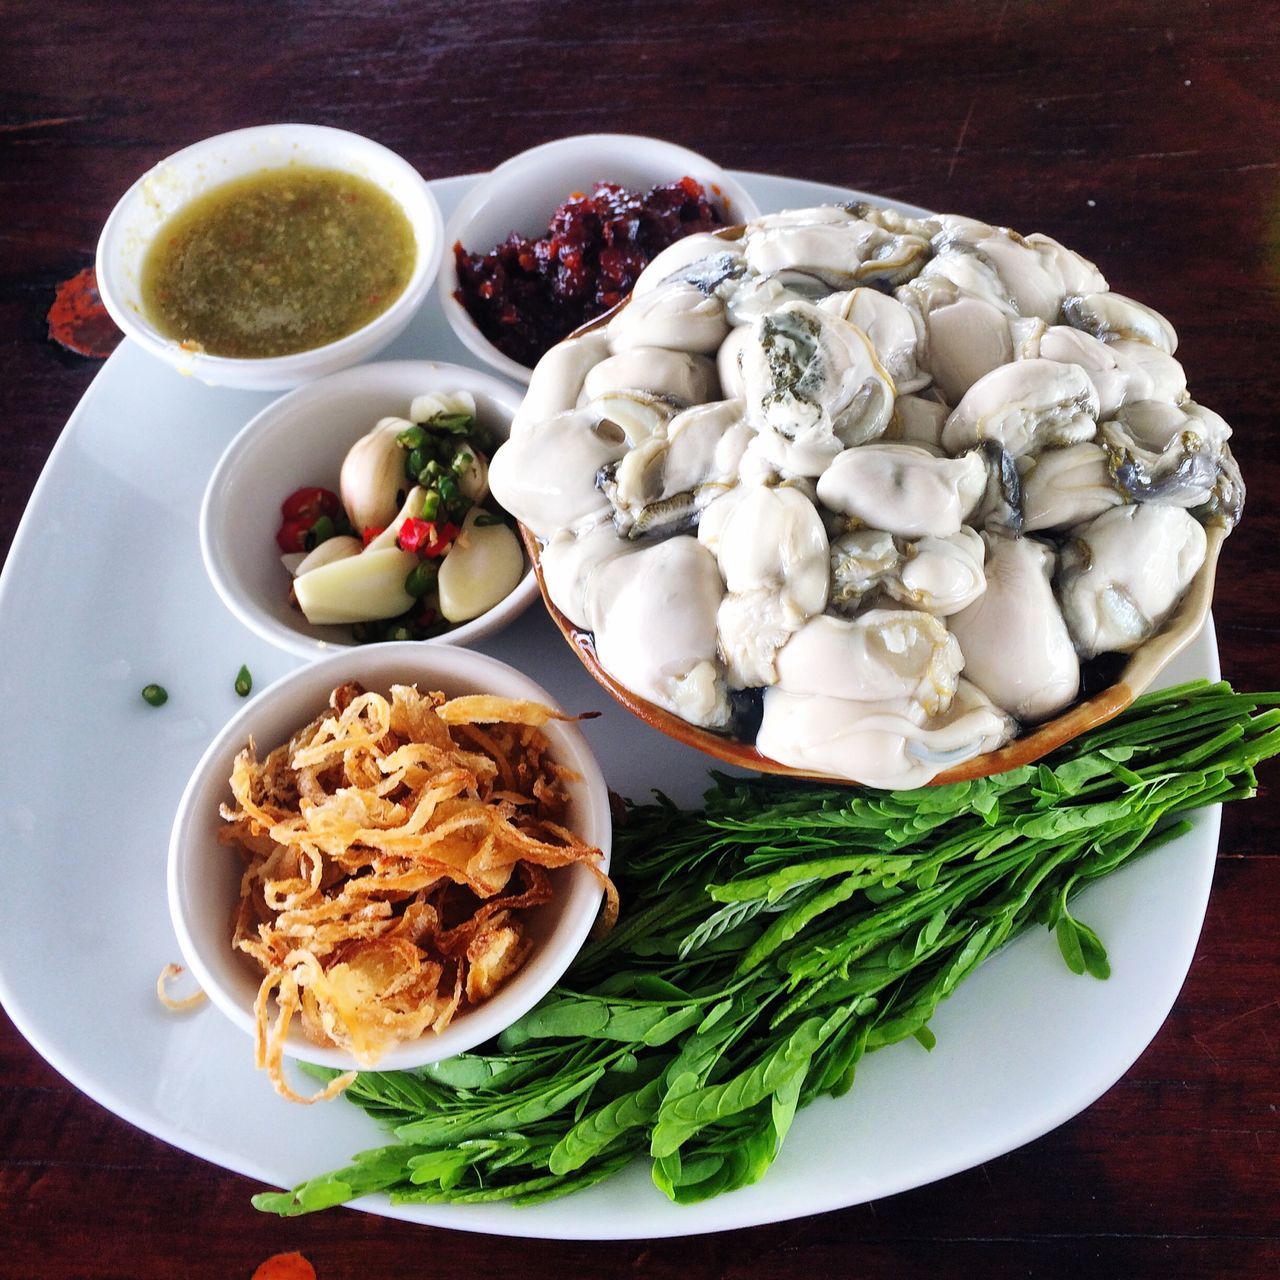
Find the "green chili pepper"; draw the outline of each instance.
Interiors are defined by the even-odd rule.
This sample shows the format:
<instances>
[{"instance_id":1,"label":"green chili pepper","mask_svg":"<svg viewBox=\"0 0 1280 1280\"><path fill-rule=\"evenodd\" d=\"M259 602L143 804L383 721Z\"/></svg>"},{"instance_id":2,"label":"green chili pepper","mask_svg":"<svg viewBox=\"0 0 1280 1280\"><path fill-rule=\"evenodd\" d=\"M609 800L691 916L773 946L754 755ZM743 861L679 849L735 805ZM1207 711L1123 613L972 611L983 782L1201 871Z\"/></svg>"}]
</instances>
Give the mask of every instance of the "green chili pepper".
<instances>
[{"instance_id":1,"label":"green chili pepper","mask_svg":"<svg viewBox=\"0 0 1280 1280\"><path fill-rule=\"evenodd\" d=\"M408 574L404 583L406 593L416 598L422 598L432 591L436 584L438 573L438 567L433 561L420 561Z\"/></svg>"},{"instance_id":2,"label":"green chili pepper","mask_svg":"<svg viewBox=\"0 0 1280 1280\"><path fill-rule=\"evenodd\" d=\"M405 466L407 477L417 480L430 461L429 455L423 448L415 448L407 456Z\"/></svg>"},{"instance_id":3,"label":"green chili pepper","mask_svg":"<svg viewBox=\"0 0 1280 1280\"><path fill-rule=\"evenodd\" d=\"M160 707L166 703L169 695L163 686L153 683L145 686L140 693L145 702L154 707Z\"/></svg>"},{"instance_id":4,"label":"green chili pepper","mask_svg":"<svg viewBox=\"0 0 1280 1280\"><path fill-rule=\"evenodd\" d=\"M412 425L399 433L396 438L398 444L408 450L415 451L421 449L428 439L427 433L421 425Z\"/></svg>"},{"instance_id":5,"label":"green chili pepper","mask_svg":"<svg viewBox=\"0 0 1280 1280\"><path fill-rule=\"evenodd\" d=\"M253 681L247 665L242 665L237 674L234 683L235 692L241 697L248 697L252 689Z\"/></svg>"},{"instance_id":6,"label":"green chili pepper","mask_svg":"<svg viewBox=\"0 0 1280 1280\"><path fill-rule=\"evenodd\" d=\"M460 413L440 413L429 420L429 425L434 429L451 434L465 434L471 426L474 420L472 414Z\"/></svg>"},{"instance_id":7,"label":"green chili pepper","mask_svg":"<svg viewBox=\"0 0 1280 1280\"><path fill-rule=\"evenodd\" d=\"M336 535L337 529L334 520L327 516L322 515L315 522L304 538L304 542L308 550L312 549Z\"/></svg>"}]
</instances>

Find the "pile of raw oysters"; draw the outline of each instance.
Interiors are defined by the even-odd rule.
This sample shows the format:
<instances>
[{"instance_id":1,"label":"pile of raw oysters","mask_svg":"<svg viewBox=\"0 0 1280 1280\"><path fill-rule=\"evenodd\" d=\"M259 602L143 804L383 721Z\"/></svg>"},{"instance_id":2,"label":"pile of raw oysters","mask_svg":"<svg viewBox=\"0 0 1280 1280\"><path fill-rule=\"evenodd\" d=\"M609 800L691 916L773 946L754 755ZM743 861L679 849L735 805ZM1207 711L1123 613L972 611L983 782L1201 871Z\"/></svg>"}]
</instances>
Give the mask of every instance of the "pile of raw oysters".
<instances>
[{"instance_id":1,"label":"pile of raw oysters","mask_svg":"<svg viewBox=\"0 0 1280 1280\"><path fill-rule=\"evenodd\" d=\"M1053 240L950 215L918 219L864 204L799 210L757 218L736 239L701 233L677 242L647 266L629 302L601 326L563 341L539 362L510 437L491 462L492 492L540 541L545 590L574 626L592 632L599 664L626 689L693 724L744 739L783 765L880 786L912 787L1058 713L1079 697L1082 661L1134 650L1160 629L1206 559L1206 526L1229 530L1240 517L1244 493L1222 418L1189 398L1172 326L1151 308L1111 291L1097 267Z\"/></svg>"}]
</instances>

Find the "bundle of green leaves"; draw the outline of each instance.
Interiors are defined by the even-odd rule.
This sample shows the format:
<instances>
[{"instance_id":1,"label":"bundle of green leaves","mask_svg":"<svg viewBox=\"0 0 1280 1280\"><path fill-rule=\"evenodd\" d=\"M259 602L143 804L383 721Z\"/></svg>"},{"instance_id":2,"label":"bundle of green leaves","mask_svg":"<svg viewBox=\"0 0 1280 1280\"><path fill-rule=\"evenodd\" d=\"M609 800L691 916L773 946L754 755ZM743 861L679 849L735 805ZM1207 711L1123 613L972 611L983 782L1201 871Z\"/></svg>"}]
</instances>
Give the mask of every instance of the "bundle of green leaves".
<instances>
[{"instance_id":1,"label":"bundle of green leaves","mask_svg":"<svg viewBox=\"0 0 1280 1280\"><path fill-rule=\"evenodd\" d=\"M1280 694L1246 695L1201 681L1147 696L1122 716L1063 747L1041 763L968 783L893 793L717 775L700 811L682 811L663 798L630 807L615 834L614 862L625 907L620 926L584 951L559 987L490 1047L412 1072L362 1073L345 1096L391 1127L395 1140L289 1192L260 1194L256 1207L286 1215L312 1211L380 1190L397 1202L537 1202L599 1182L636 1158L649 1158L655 1184L677 1203L700 1200L759 1180L780 1150L798 1106L849 1090L864 1053L912 1037L931 1048L930 1017L961 980L1010 939L1036 923L1054 929L1068 967L1104 979L1110 971L1102 940L1069 909L1080 889L1186 831L1188 811L1256 793L1255 765L1280 750Z\"/></svg>"}]
</instances>

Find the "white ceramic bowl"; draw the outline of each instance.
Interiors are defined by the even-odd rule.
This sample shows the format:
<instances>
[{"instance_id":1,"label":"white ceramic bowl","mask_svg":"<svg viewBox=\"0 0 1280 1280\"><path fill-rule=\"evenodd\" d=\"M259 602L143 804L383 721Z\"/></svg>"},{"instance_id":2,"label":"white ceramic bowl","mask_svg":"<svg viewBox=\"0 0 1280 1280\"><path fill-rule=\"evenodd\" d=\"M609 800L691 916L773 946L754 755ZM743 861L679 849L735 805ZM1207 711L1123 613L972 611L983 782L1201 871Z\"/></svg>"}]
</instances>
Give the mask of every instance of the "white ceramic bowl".
<instances>
[{"instance_id":1,"label":"white ceramic bowl","mask_svg":"<svg viewBox=\"0 0 1280 1280\"><path fill-rule=\"evenodd\" d=\"M164 361L210 385L266 390L288 389L369 358L399 335L421 306L438 272L443 246L442 215L426 183L409 163L374 141L349 132L315 125L281 124L242 129L198 142L160 162L130 187L107 220L97 247L96 272L100 295L114 322L135 342ZM325 346L285 356L255 359L221 357L190 351L160 332L148 319L141 301L140 276L147 250L163 222L195 197L232 179L294 163L351 172L373 183L398 202L412 226L418 246L414 271L399 299L358 331Z\"/></svg>"},{"instance_id":2,"label":"white ceramic bowl","mask_svg":"<svg viewBox=\"0 0 1280 1280\"><path fill-rule=\"evenodd\" d=\"M456 334L469 350L506 376L527 384L532 370L507 356L489 342L454 295L458 285L453 249L456 242L471 252L487 252L514 231L536 237L545 233L552 214L575 190L589 192L597 181L611 181L641 191L688 176L701 182L728 225L758 217L759 207L739 183L708 158L672 143L637 135L589 134L560 139L517 154L477 182L453 213L445 228L445 251L439 274L439 295L444 314Z\"/></svg>"},{"instance_id":3,"label":"white ceramic bowl","mask_svg":"<svg viewBox=\"0 0 1280 1280\"><path fill-rule=\"evenodd\" d=\"M202 756L181 797L171 834L167 872L168 904L183 956L196 981L219 1009L247 1033L255 1032L253 1004L262 976L253 963L230 947L231 920L239 895L242 860L232 847L218 843L219 804L232 798L228 784L234 759L252 735L262 756L325 709L331 689L350 679L385 694L393 683L416 684L421 691L442 691L450 696L480 692L554 705L549 695L528 677L491 657L468 650L400 643L374 645L299 668L258 694L226 725ZM528 1011L558 980L585 941L596 918L601 898L600 883L584 865L550 871L555 892L551 901L529 911L527 918L535 946L524 966L488 1002L459 1014L444 1031L395 1047L379 1060L378 1069L403 1069L447 1058L485 1042ZM587 843L602 849L606 871L612 842L607 785L582 735L573 724L552 721L545 729L558 761L580 775L571 785L569 826ZM291 1057L342 1069L355 1065L347 1051L313 1045L294 1021L284 1051Z\"/></svg>"},{"instance_id":4,"label":"white ceramic bowl","mask_svg":"<svg viewBox=\"0 0 1280 1280\"><path fill-rule=\"evenodd\" d=\"M218 594L237 619L268 641L305 659L356 646L349 626L314 626L289 602L290 576L281 562L276 540L282 502L299 487L317 485L336 492L342 461L350 447L384 416L406 416L413 397L427 391L468 391L476 398L478 422L504 440L521 393L493 375L460 366L428 361L396 361L360 365L300 388L269 405L243 428L224 452L208 483L199 515L200 545L206 570ZM500 630L526 609L539 594L533 570L528 571L512 593L484 614L425 643L462 646Z\"/></svg>"}]
</instances>

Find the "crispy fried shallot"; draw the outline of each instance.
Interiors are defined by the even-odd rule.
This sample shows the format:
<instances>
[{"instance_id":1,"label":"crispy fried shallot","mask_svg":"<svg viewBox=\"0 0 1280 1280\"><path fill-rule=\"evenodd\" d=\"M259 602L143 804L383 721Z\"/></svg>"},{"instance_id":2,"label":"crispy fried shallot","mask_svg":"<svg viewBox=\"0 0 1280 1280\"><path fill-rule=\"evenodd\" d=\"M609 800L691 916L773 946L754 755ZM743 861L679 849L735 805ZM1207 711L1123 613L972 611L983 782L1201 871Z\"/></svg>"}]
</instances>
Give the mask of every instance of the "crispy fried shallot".
<instances>
[{"instance_id":1,"label":"crispy fried shallot","mask_svg":"<svg viewBox=\"0 0 1280 1280\"><path fill-rule=\"evenodd\" d=\"M173 962L164 966L157 980L156 989L157 998L171 1012L184 1012L199 1006L207 999L206 993L198 989L192 994L186 997L172 997L168 991L169 984L185 972L184 967Z\"/></svg>"},{"instance_id":2,"label":"crispy fried shallot","mask_svg":"<svg viewBox=\"0 0 1280 1280\"><path fill-rule=\"evenodd\" d=\"M333 691L329 710L259 761L252 740L235 761L230 783L235 803L222 805L224 842L237 845L245 863L231 942L264 972L256 1003L256 1057L282 1096L304 1103L334 1096L355 1077L346 1072L313 1097L300 1096L283 1080L282 1052L289 1025L297 1015L309 1040L349 1050L361 1067L371 1067L390 1047L445 1028L457 1012L487 1000L521 967L532 946L524 913L553 897L552 869L583 863L599 877L607 890L606 923L616 917L616 891L598 866L602 851L584 843L565 826L572 773L552 760L543 724L566 717L539 704L480 695L453 698L393 685L389 698L348 683Z\"/></svg>"}]
</instances>

